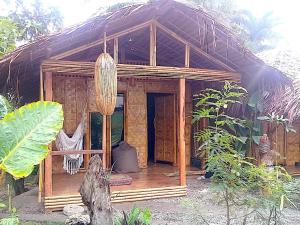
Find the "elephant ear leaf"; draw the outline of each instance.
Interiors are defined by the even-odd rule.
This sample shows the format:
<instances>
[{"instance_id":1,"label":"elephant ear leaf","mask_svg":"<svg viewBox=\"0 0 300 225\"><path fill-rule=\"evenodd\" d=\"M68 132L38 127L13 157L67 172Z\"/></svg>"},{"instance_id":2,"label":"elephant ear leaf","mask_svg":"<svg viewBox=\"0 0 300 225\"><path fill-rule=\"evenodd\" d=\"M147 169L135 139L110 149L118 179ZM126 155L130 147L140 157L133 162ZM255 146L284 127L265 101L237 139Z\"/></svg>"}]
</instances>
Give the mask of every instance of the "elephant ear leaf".
<instances>
[{"instance_id":1,"label":"elephant ear leaf","mask_svg":"<svg viewBox=\"0 0 300 225\"><path fill-rule=\"evenodd\" d=\"M63 112L62 107L59 103L43 101L45 102L37 102L26 105L6 115L0 122L0 169L4 170L12 175L16 178L20 178L28 176L32 171L35 165L39 164L48 154L48 146L55 138L63 125Z\"/></svg>"},{"instance_id":2,"label":"elephant ear leaf","mask_svg":"<svg viewBox=\"0 0 300 225\"><path fill-rule=\"evenodd\" d=\"M4 96L0 95L0 119L2 119L6 114L11 112L12 110L13 112L13 108L9 102Z\"/></svg>"}]
</instances>

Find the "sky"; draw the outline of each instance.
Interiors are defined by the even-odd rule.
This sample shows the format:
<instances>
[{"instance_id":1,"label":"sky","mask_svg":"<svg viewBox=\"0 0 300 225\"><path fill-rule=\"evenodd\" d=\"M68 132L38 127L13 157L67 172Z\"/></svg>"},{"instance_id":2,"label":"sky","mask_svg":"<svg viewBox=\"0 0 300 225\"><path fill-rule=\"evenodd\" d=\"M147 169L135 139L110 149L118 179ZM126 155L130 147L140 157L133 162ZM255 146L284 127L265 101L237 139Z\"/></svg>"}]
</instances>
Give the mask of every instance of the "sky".
<instances>
[{"instance_id":1,"label":"sky","mask_svg":"<svg viewBox=\"0 0 300 225\"><path fill-rule=\"evenodd\" d=\"M300 28L299 24L300 20L300 0L236 0L237 6L252 11L254 15L260 16L269 11L273 11L275 17L279 18L280 24L277 29L283 38L283 40L279 44L279 48L291 48L295 49L300 52L300 46L299 42L300 36ZM103 7L107 7L119 2L123 2L127 0L43 0L46 6L55 6L59 8L64 18L64 25L69 26L83 21L89 18L94 13L99 9ZM7 10L2 2L6 0L0 0L0 15L7 11ZM139 2L144 2L147 0L141 0Z\"/></svg>"}]
</instances>

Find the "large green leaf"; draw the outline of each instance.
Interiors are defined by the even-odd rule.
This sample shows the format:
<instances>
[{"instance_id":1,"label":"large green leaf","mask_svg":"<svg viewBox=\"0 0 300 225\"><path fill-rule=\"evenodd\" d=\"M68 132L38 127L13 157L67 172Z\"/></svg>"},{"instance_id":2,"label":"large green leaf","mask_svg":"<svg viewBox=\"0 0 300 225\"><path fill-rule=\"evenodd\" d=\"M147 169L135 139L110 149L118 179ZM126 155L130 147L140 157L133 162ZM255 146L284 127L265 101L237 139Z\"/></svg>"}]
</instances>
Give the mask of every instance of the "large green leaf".
<instances>
[{"instance_id":1,"label":"large green leaf","mask_svg":"<svg viewBox=\"0 0 300 225\"><path fill-rule=\"evenodd\" d=\"M0 119L2 119L6 114L11 112L13 109L13 108L9 102L4 96L0 95Z\"/></svg>"},{"instance_id":2,"label":"large green leaf","mask_svg":"<svg viewBox=\"0 0 300 225\"><path fill-rule=\"evenodd\" d=\"M63 124L63 115L62 106L57 103L44 101L46 102L35 102L22 107L13 112L6 115L0 122L0 168L17 178L26 177L31 173L35 165L39 164L48 154L48 144L53 141L61 128Z\"/></svg>"}]
</instances>

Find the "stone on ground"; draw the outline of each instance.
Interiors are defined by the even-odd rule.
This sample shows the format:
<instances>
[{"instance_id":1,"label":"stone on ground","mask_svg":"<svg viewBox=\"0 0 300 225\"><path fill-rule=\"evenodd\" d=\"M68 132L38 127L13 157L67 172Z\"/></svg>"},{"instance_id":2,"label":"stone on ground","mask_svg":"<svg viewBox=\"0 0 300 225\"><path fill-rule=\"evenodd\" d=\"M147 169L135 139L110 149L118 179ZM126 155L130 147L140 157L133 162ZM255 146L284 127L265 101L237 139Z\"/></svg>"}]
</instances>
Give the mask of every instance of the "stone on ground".
<instances>
[{"instance_id":1,"label":"stone on ground","mask_svg":"<svg viewBox=\"0 0 300 225\"><path fill-rule=\"evenodd\" d=\"M66 225L89 225L90 223L90 219L89 215L75 214L76 215L71 215L65 222Z\"/></svg>"},{"instance_id":2,"label":"stone on ground","mask_svg":"<svg viewBox=\"0 0 300 225\"><path fill-rule=\"evenodd\" d=\"M84 212L84 208L81 206L70 204L68 205L66 205L63 209L63 213L67 216L69 217L73 215L79 214L79 215L83 213Z\"/></svg>"}]
</instances>

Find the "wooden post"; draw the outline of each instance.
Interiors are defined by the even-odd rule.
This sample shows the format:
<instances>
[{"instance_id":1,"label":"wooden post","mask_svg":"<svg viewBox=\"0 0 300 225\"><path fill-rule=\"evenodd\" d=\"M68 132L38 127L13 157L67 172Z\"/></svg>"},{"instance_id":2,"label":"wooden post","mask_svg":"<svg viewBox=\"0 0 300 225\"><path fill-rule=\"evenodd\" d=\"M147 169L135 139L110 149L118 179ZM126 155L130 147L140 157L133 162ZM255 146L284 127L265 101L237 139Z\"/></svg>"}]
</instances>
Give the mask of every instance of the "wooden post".
<instances>
[{"instance_id":1,"label":"wooden post","mask_svg":"<svg viewBox=\"0 0 300 225\"><path fill-rule=\"evenodd\" d=\"M185 67L188 67L186 68L190 67L190 46L186 44L185 47Z\"/></svg>"},{"instance_id":2,"label":"wooden post","mask_svg":"<svg viewBox=\"0 0 300 225\"><path fill-rule=\"evenodd\" d=\"M103 160L103 168L108 168L107 159L107 116L105 115L103 115L102 128L102 143L103 157L102 162Z\"/></svg>"},{"instance_id":3,"label":"wooden post","mask_svg":"<svg viewBox=\"0 0 300 225\"><path fill-rule=\"evenodd\" d=\"M118 46L119 48L118 43L118 38L115 38L114 41L114 61L117 66L118 62L118 57L119 50Z\"/></svg>"},{"instance_id":4,"label":"wooden post","mask_svg":"<svg viewBox=\"0 0 300 225\"><path fill-rule=\"evenodd\" d=\"M156 60L156 32L157 34L156 24L154 23L153 22L150 26L150 56L149 54L150 60L150 66L155 66L157 65Z\"/></svg>"},{"instance_id":5,"label":"wooden post","mask_svg":"<svg viewBox=\"0 0 300 225\"><path fill-rule=\"evenodd\" d=\"M179 142L178 140L179 148L179 166L180 182L180 186L186 186L186 166L185 147L185 79L180 77L179 82L179 127L178 131L179 135Z\"/></svg>"},{"instance_id":6,"label":"wooden post","mask_svg":"<svg viewBox=\"0 0 300 225\"><path fill-rule=\"evenodd\" d=\"M43 184L43 177L44 169L43 171L44 163L44 159L39 165L39 189L38 198L38 202L41 202L42 200ZM43 78L43 74L42 67L40 67L40 101L43 101L44 99L44 95Z\"/></svg>"},{"instance_id":7,"label":"wooden post","mask_svg":"<svg viewBox=\"0 0 300 225\"><path fill-rule=\"evenodd\" d=\"M49 150L48 155L45 160L45 197L52 196L52 158L51 154L52 148L52 144L49 144L48 148ZM52 80L52 73L50 72L46 72L45 75L45 100L48 101L52 101L53 99Z\"/></svg>"}]
</instances>

